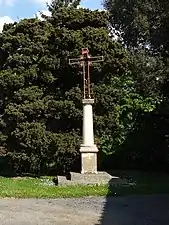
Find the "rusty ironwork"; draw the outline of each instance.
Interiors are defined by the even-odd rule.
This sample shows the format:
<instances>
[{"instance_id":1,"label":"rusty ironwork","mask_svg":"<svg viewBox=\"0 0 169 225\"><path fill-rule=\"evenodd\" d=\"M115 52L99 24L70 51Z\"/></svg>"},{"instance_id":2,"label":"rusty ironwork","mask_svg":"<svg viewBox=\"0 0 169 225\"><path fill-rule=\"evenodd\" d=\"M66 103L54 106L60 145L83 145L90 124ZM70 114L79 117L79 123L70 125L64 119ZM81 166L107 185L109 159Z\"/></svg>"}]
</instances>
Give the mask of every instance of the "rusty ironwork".
<instances>
[{"instance_id":1,"label":"rusty ironwork","mask_svg":"<svg viewBox=\"0 0 169 225\"><path fill-rule=\"evenodd\" d=\"M83 48L81 54L80 58L69 59L69 65L79 65L83 70L83 98L86 99L91 99L92 97L91 77L90 74L90 66L94 63L102 62L103 60L103 56L99 56L93 57L89 54L89 52L88 48Z\"/></svg>"}]
</instances>

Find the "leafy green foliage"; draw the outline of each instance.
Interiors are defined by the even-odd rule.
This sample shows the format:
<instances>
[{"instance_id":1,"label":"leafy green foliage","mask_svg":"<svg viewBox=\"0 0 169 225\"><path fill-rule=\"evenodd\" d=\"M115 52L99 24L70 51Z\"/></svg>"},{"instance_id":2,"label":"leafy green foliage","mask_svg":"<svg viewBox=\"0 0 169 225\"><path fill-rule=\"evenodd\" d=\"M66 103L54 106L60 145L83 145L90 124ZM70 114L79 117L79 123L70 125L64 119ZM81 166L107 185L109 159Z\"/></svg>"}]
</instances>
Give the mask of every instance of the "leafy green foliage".
<instances>
[{"instance_id":1,"label":"leafy green foliage","mask_svg":"<svg viewBox=\"0 0 169 225\"><path fill-rule=\"evenodd\" d=\"M78 57L80 53L80 49L87 46L93 56L104 55L104 62L101 64L94 64L91 70L93 87L95 99L94 112L94 121L96 140L102 152L108 155L113 155L122 149L128 137L136 128L138 119L141 115L154 110L158 101L160 101L160 94L156 95L154 94L158 87L153 81L157 74L163 79L162 72L162 65L158 63L158 60L152 62L150 57L146 59L150 63L149 70L146 63L143 67L142 57L135 57L135 55L125 49L121 43L112 39L110 35L109 22L109 14L105 11L92 11L88 9L77 8L79 1L52 1L52 3L49 7L52 16L43 16L44 20L32 19L25 19L12 25L5 26L0 38L0 113L1 117L0 124L1 128L0 143L7 151L7 155L12 166L18 172L28 172L41 173L54 169L58 171L63 171L70 170L77 162L79 158L79 148L81 140L82 110L82 74L78 66L69 67L68 62L69 57Z\"/></svg>"},{"instance_id":2,"label":"leafy green foliage","mask_svg":"<svg viewBox=\"0 0 169 225\"><path fill-rule=\"evenodd\" d=\"M169 9L167 1L159 0L160 1L152 0L132 0L128 1L122 0L104 0L104 6L108 11L112 29L131 54L132 66L131 70L135 83L136 92L141 96L140 101L143 107L142 109L147 106L143 103L148 96L148 111L144 114L141 113L134 130L125 141L126 151L124 154L126 158L132 158L143 165L150 165L155 164L160 165L157 169L167 167L169 150L168 147L168 134L169 132L167 127L168 121L168 90L169 84L168 79L169 75L168 58L169 47L168 42L168 31Z\"/></svg>"},{"instance_id":3,"label":"leafy green foliage","mask_svg":"<svg viewBox=\"0 0 169 225\"><path fill-rule=\"evenodd\" d=\"M169 10L169 6L167 1L161 0L132 0L128 1L124 0L105 0L104 2L105 8L109 10L112 25L121 35L123 39L127 46L130 46L138 48L140 46L146 47L147 45L155 51L166 53L168 54L168 30Z\"/></svg>"}]
</instances>

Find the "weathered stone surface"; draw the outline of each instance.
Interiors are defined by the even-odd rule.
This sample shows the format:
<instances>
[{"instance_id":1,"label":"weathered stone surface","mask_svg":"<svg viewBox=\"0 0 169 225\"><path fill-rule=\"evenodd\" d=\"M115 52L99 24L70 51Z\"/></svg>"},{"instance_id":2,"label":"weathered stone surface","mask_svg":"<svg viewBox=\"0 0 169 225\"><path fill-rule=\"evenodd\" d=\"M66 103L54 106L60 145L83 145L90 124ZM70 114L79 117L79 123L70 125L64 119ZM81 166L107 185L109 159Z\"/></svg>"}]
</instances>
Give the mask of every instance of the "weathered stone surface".
<instances>
[{"instance_id":1,"label":"weathered stone surface","mask_svg":"<svg viewBox=\"0 0 169 225\"><path fill-rule=\"evenodd\" d=\"M93 145L88 146L88 145L81 144L80 151L82 153L98 153L99 150L98 150L97 146L93 144Z\"/></svg>"},{"instance_id":2,"label":"weathered stone surface","mask_svg":"<svg viewBox=\"0 0 169 225\"><path fill-rule=\"evenodd\" d=\"M83 99L82 102L84 104L94 104L94 99Z\"/></svg>"},{"instance_id":3,"label":"weathered stone surface","mask_svg":"<svg viewBox=\"0 0 169 225\"><path fill-rule=\"evenodd\" d=\"M66 177L62 176L59 176L58 179L58 185L94 185L109 184L109 183L117 180L121 178L119 178L115 176L111 176L111 175L105 172L99 172L96 174L92 174L86 173L84 174L71 172L71 180L67 180Z\"/></svg>"},{"instance_id":4,"label":"weathered stone surface","mask_svg":"<svg viewBox=\"0 0 169 225\"><path fill-rule=\"evenodd\" d=\"M96 146L95 145L91 146L83 146L82 144L80 149L81 155L81 172L82 174L86 173L90 173L97 174L97 154L98 150Z\"/></svg>"},{"instance_id":5,"label":"weathered stone surface","mask_svg":"<svg viewBox=\"0 0 169 225\"><path fill-rule=\"evenodd\" d=\"M98 150L97 146L94 144L94 140L93 121L93 115L92 104L94 103L94 99L83 99L83 139L83 143L80 148L81 158L81 173L83 174L88 173L86 174L91 173L96 174L97 172L97 154Z\"/></svg>"}]
</instances>

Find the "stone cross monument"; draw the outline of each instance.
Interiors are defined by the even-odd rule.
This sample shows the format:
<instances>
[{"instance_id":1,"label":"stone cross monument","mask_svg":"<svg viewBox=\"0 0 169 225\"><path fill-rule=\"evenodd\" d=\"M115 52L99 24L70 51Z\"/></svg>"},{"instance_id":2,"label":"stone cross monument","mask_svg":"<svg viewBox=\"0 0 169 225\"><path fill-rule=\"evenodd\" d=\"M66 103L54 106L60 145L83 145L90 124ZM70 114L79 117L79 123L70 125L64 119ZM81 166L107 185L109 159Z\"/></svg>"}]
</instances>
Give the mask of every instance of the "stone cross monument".
<instances>
[{"instance_id":1,"label":"stone cross monument","mask_svg":"<svg viewBox=\"0 0 169 225\"><path fill-rule=\"evenodd\" d=\"M98 149L96 145L94 143L93 120L93 113L92 106L94 102L94 100L92 97L91 79L90 74L90 66L94 63L103 61L103 56L95 57L91 57L87 48L83 48L82 50L82 54L80 58L73 59L69 59L69 65L78 64L82 67L83 71L83 98L82 102L83 106L83 142L80 148L81 158L81 173L84 174L97 174L97 157Z\"/></svg>"}]
</instances>

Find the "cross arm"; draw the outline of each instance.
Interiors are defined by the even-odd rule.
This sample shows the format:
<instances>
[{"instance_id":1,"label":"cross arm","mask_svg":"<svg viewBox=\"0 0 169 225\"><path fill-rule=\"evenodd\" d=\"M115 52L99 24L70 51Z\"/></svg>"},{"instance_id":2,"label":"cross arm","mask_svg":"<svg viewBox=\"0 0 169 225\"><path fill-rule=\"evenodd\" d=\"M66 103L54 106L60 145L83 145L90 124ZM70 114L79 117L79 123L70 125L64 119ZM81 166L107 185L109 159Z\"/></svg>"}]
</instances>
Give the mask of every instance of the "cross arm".
<instances>
[{"instance_id":1,"label":"cross arm","mask_svg":"<svg viewBox=\"0 0 169 225\"><path fill-rule=\"evenodd\" d=\"M103 62L104 60L103 56L97 56L95 57L90 57L89 60L91 63L95 63L96 61L96 63L99 62Z\"/></svg>"},{"instance_id":2,"label":"cross arm","mask_svg":"<svg viewBox=\"0 0 169 225\"><path fill-rule=\"evenodd\" d=\"M82 62L87 61L91 63L103 62L104 60L103 56L99 56L97 57L89 57L86 59L83 58L83 57L71 59L69 59L69 65L81 64Z\"/></svg>"},{"instance_id":3,"label":"cross arm","mask_svg":"<svg viewBox=\"0 0 169 225\"><path fill-rule=\"evenodd\" d=\"M77 58L69 59L69 65L71 65L80 64L83 60L82 56L81 58Z\"/></svg>"}]
</instances>

